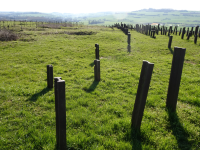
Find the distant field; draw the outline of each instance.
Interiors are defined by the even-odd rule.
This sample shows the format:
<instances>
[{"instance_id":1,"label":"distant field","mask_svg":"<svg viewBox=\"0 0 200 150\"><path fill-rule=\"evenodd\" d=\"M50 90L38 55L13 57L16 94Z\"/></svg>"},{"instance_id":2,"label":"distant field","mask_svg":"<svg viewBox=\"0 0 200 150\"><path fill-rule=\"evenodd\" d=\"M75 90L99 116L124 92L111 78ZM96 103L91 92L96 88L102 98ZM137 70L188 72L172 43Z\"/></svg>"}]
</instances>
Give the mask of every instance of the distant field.
<instances>
[{"instance_id":1,"label":"distant field","mask_svg":"<svg viewBox=\"0 0 200 150\"><path fill-rule=\"evenodd\" d=\"M171 67L173 54L167 47L169 38L163 35L156 35L156 40L133 30L131 31L131 52L127 53L127 36L121 31L115 28L112 29L100 26L76 26L56 28L52 29L27 25L21 29L20 22L16 22L16 26L10 28L19 35L18 41L0 41L0 149L22 149L26 150L33 149L40 149L51 150L56 148L55 107L54 89L47 89L47 83L46 66L52 63L54 72L54 77L61 77L66 83L66 117L67 123L66 128L68 149L114 149L134 150L151 149L179 149L183 150L194 149L200 149L200 56L200 38L198 38L197 44L193 44L194 36L189 40L183 39L179 36L173 35L172 47L176 46L186 48L186 52L180 88L176 113L169 112L166 108L166 100ZM131 116L135 101L143 59L155 64L154 67L140 132L138 136L133 133L131 127ZM94 66L93 62L95 58L95 43L99 43L101 67L101 82L94 82ZM75 35L79 33L84 33L87 35Z\"/></svg>"}]
</instances>

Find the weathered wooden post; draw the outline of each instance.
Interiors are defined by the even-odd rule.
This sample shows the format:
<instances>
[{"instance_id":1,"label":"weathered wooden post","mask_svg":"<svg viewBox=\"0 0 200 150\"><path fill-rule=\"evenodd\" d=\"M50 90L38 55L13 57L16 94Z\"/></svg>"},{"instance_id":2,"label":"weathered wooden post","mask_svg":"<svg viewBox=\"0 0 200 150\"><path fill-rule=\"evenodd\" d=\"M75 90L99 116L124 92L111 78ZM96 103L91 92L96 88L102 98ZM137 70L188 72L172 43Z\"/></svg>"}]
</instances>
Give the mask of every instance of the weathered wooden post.
<instances>
[{"instance_id":1,"label":"weathered wooden post","mask_svg":"<svg viewBox=\"0 0 200 150\"><path fill-rule=\"evenodd\" d=\"M96 59L100 60L99 59L99 44L95 44L96 49L95 50Z\"/></svg>"},{"instance_id":2,"label":"weathered wooden post","mask_svg":"<svg viewBox=\"0 0 200 150\"><path fill-rule=\"evenodd\" d=\"M47 65L47 87L49 88L53 88L53 66L51 65Z\"/></svg>"},{"instance_id":3,"label":"weathered wooden post","mask_svg":"<svg viewBox=\"0 0 200 150\"><path fill-rule=\"evenodd\" d=\"M194 40L194 44L198 43L197 42L197 35L195 35Z\"/></svg>"},{"instance_id":4,"label":"weathered wooden post","mask_svg":"<svg viewBox=\"0 0 200 150\"><path fill-rule=\"evenodd\" d=\"M66 107L65 90L65 80L61 80L61 77L55 77L54 80L55 85L54 86L55 98L55 102L56 120L56 137L57 149L61 150L65 150L66 148Z\"/></svg>"},{"instance_id":5,"label":"weathered wooden post","mask_svg":"<svg viewBox=\"0 0 200 150\"><path fill-rule=\"evenodd\" d=\"M96 59L95 61L94 59L94 66L95 64L94 69L94 73L95 81L100 81L100 60Z\"/></svg>"},{"instance_id":6,"label":"weathered wooden post","mask_svg":"<svg viewBox=\"0 0 200 150\"><path fill-rule=\"evenodd\" d=\"M142 119L147 97L150 83L153 70L154 64L144 60L143 63L141 72L140 77L138 88L133 111L132 114L131 127L135 128L136 129L140 129Z\"/></svg>"},{"instance_id":7,"label":"weathered wooden post","mask_svg":"<svg viewBox=\"0 0 200 150\"><path fill-rule=\"evenodd\" d=\"M173 112L174 111L176 110L177 101L178 97L180 83L181 79L182 71L184 60L184 58L186 50L185 48L174 47L174 51L173 58L172 62L171 71L169 82L167 98L166 103L166 107L171 108Z\"/></svg>"},{"instance_id":8,"label":"weathered wooden post","mask_svg":"<svg viewBox=\"0 0 200 150\"><path fill-rule=\"evenodd\" d=\"M169 36L168 48L171 48L172 40L173 36Z\"/></svg>"}]
</instances>

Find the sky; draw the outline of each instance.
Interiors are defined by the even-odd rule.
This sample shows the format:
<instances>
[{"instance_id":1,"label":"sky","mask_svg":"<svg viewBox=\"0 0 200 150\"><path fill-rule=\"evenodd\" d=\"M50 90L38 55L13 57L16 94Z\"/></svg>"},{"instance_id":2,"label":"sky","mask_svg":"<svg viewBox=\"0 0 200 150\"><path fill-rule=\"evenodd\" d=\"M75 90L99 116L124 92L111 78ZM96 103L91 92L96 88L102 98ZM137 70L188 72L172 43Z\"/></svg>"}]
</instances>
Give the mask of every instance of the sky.
<instances>
[{"instance_id":1,"label":"sky","mask_svg":"<svg viewBox=\"0 0 200 150\"><path fill-rule=\"evenodd\" d=\"M52 12L69 13L76 13L74 14L82 13L86 13L105 12L109 11L116 12L127 12L151 8L157 9L168 8L178 10L187 10L200 11L200 0L193 0L189 1L179 0L114 0L97 0L99 1L93 0L40 0L34 0L30 1L24 0L1 0L1 4L0 11L10 11L31 12L43 12L48 13Z\"/></svg>"}]
</instances>

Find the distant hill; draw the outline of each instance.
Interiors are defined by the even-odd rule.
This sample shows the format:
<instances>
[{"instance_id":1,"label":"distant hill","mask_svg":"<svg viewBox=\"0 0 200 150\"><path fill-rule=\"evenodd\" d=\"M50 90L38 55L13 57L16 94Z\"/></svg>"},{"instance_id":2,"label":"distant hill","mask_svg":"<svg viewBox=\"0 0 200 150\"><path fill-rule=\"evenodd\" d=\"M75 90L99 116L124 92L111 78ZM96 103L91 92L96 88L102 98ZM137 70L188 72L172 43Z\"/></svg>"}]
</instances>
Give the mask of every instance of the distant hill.
<instances>
[{"instance_id":1,"label":"distant hill","mask_svg":"<svg viewBox=\"0 0 200 150\"><path fill-rule=\"evenodd\" d=\"M157 23L165 25L169 25L190 26L188 27L199 25L200 27L200 11L177 10L169 9L156 9L150 8L148 9L144 9L136 11L126 12L110 12L88 13L77 14L67 13L59 13L55 12L51 13L29 12L0 12L0 20L16 20L37 21L60 21L83 22L85 25L90 24L95 25L93 24L102 25L111 25L115 23L122 22L129 24L146 24Z\"/></svg>"}]
</instances>

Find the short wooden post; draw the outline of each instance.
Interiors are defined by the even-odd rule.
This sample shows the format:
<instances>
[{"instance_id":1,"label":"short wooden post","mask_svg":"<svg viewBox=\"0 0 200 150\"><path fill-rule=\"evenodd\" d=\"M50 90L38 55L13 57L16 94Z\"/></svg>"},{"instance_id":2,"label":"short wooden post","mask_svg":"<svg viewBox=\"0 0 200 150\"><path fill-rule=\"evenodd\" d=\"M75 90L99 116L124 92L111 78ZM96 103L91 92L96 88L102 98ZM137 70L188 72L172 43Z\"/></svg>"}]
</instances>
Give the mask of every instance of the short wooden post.
<instances>
[{"instance_id":1,"label":"short wooden post","mask_svg":"<svg viewBox=\"0 0 200 150\"><path fill-rule=\"evenodd\" d=\"M96 50L95 48L96 59L100 60L99 59L99 44L95 44Z\"/></svg>"},{"instance_id":2,"label":"short wooden post","mask_svg":"<svg viewBox=\"0 0 200 150\"><path fill-rule=\"evenodd\" d=\"M51 65L47 65L47 87L49 88L53 88L53 66Z\"/></svg>"},{"instance_id":3,"label":"short wooden post","mask_svg":"<svg viewBox=\"0 0 200 150\"><path fill-rule=\"evenodd\" d=\"M174 111L176 110L177 101L178 97L180 83L181 79L182 71L184 60L184 58L186 50L185 48L174 47L174 51L172 63L170 78L169 82L167 98L166 102L166 106Z\"/></svg>"},{"instance_id":4,"label":"short wooden post","mask_svg":"<svg viewBox=\"0 0 200 150\"><path fill-rule=\"evenodd\" d=\"M66 148L66 107L65 90L65 80L61 80L61 77L56 77L55 79L54 77L55 87L55 91L54 89L55 95L55 101L56 119L56 135L57 149L61 150L65 150Z\"/></svg>"},{"instance_id":5,"label":"short wooden post","mask_svg":"<svg viewBox=\"0 0 200 150\"><path fill-rule=\"evenodd\" d=\"M140 76L139 84L138 86L137 93L135 101L134 108L132 114L132 121L131 126L135 128L136 129L140 129L142 119L147 97L150 83L153 70L154 64L144 60Z\"/></svg>"},{"instance_id":6,"label":"short wooden post","mask_svg":"<svg viewBox=\"0 0 200 150\"><path fill-rule=\"evenodd\" d=\"M95 67L94 65L94 71L95 81L100 81L100 60L96 59L95 61L94 59L94 63Z\"/></svg>"},{"instance_id":7,"label":"short wooden post","mask_svg":"<svg viewBox=\"0 0 200 150\"><path fill-rule=\"evenodd\" d=\"M173 36L169 36L168 48L171 48L172 40Z\"/></svg>"}]
</instances>

